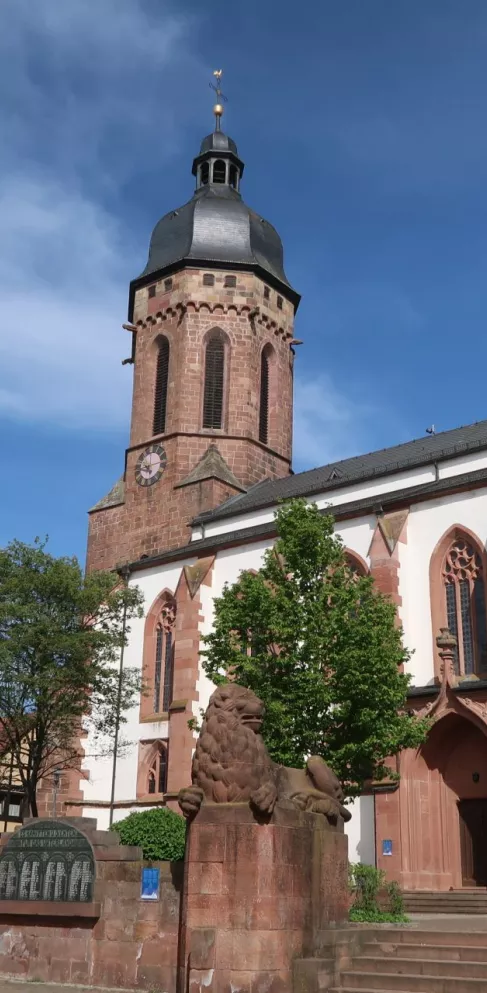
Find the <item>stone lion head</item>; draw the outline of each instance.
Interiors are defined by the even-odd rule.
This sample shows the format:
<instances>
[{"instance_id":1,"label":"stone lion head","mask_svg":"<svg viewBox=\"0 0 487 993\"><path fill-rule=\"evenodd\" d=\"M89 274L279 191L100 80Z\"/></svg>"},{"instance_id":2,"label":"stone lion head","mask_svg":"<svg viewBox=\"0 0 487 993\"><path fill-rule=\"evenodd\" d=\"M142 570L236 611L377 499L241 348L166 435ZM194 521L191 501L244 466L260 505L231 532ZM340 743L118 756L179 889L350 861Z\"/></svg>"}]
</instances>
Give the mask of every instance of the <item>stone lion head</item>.
<instances>
[{"instance_id":1,"label":"stone lion head","mask_svg":"<svg viewBox=\"0 0 487 993\"><path fill-rule=\"evenodd\" d=\"M206 800L210 802L244 802L249 800L251 795L263 782L273 778L274 769L260 734L264 713L264 705L251 690L234 683L229 682L218 687L211 696L194 754L192 772L192 783L203 790Z\"/></svg>"}]
</instances>

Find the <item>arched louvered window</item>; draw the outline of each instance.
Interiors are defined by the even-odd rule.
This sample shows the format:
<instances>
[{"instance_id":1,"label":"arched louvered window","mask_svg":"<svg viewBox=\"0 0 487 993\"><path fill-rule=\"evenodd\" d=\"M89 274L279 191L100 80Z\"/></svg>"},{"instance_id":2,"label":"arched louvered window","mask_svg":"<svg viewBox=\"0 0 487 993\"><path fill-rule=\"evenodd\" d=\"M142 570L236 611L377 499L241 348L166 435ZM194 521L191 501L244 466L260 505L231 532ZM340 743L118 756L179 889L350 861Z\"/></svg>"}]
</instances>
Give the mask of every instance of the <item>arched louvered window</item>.
<instances>
[{"instance_id":1,"label":"arched louvered window","mask_svg":"<svg viewBox=\"0 0 487 993\"><path fill-rule=\"evenodd\" d=\"M221 429L223 424L224 378L225 356L225 343L221 334L217 332L212 334L206 346L205 363L204 397L203 402L203 428L212 429Z\"/></svg>"},{"instance_id":2,"label":"arched louvered window","mask_svg":"<svg viewBox=\"0 0 487 993\"><path fill-rule=\"evenodd\" d=\"M482 559L480 553L468 537L457 534L452 541L443 560L442 577L444 592L444 612L449 630L457 639L455 666L458 675L469 675L485 673L487 666L487 636L485 582Z\"/></svg>"},{"instance_id":3,"label":"arched louvered window","mask_svg":"<svg viewBox=\"0 0 487 993\"><path fill-rule=\"evenodd\" d=\"M155 658L153 692L153 713L167 712L172 701L174 657L174 628L176 613L176 606L174 602L167 601L162 608L160 618L156 630Z\"/></svg>"},{"instance_id":4,"label":"arched louvered window","mask_svg":"<svg viewBox=\"0 0 487 993\"><path fill-rule=\"evenodd\" d=\"M160 340L158 349L156 375L154 406L153 431L153 435L164 433L166 424L167 396L170 346L168 340L164 335Z\"/></svg>"},{"instance_id":5,"label":"arched louvered window","mask_svg":"<svg viewBox=\"0 0 487 993\"><path fill-rule=\"evenodd\" d=\"M268 444L269 410L269 357L265 348L261 354L260 400L259 419L259 439L263 444Z\"/></svg>"},{"instance_id":6,"label":"arched louvered window","mask_svg":"<svg viewBox=\"0 0 487 993\"><path fill-rule=\"evenodd\" d=\"M215 160L213 167L213 183L224 184L226 181L226 164L224 160Z\"/></svg>"}]
</instances>

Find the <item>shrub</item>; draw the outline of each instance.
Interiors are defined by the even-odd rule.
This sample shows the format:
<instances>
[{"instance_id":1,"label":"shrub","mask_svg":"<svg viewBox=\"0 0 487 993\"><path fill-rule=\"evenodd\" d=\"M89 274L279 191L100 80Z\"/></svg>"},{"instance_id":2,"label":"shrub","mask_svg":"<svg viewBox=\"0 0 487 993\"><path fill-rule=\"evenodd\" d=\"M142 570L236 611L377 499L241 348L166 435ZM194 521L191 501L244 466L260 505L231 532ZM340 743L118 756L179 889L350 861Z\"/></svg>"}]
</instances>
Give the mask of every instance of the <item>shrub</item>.
<instances>
[{"instance_id":1,"label":"shrub","mask_svg":"<svg viewBox=\"0 0 487 993\"><path fill-rule=\"evenodd\" d=\"M400 917L404 917L404 899L398 883L395 881L391 881L386 886L386 890L389 902L389 909L392 914Z\"/></svg>"},{"instance_id":2,"label":"shrub","mask_svg":"<svg viewBox=\"0 0 487 993\"><path fill-rule=\"evenodd\" d=\"M150 861L166 860L171 861L181 860L184 856L185 845L186 823L183 817L166 807L160 807L141 812L135 812L113 825L113 830L118 832L122 844L142 847L144 859Z\"/></svg>"},{"instance_id":3,"label":"shrub","mask_svg":"<svg viewBox=\"0 0 487 993\"><path fill-rule=\"evenodd\" d=\"M373 866L358 863L349 865L349 878L350 886L355 895L355 900L349 914L349 919L354 922L389 923L403 922L409 920L404 913L403 897L397 882L390 882L384 887L385 873ZM379 893L383 887L387 895L389 907L383 911L379 902Z\"/></svg>"},{"instance_id":4,"label":"shrub","mask_svg":"<svg viewBox=\"0 0 487 993\"><path fill-rule=\"evenodd\" d=\"M409 920L405 914L399 915L392 913L379 911L373 912L356 909L354 907L350 910L349 919L351 922L362 923L397 923L406 922Z\"/></svg>"},{"instance_id":5,"label":"shrub","mask_svg":"<svg viewBox=\"0 0 487 993\"><path fill-rule=\"evenodd\" d=\"M380 909L378 901L379 892L384 882L385 874L383 871L377 869L373 866L360 863L350 865L350 880L352 888L356 894L353 910L371 913L379 913Z\"/></svg>"}]
</instances>

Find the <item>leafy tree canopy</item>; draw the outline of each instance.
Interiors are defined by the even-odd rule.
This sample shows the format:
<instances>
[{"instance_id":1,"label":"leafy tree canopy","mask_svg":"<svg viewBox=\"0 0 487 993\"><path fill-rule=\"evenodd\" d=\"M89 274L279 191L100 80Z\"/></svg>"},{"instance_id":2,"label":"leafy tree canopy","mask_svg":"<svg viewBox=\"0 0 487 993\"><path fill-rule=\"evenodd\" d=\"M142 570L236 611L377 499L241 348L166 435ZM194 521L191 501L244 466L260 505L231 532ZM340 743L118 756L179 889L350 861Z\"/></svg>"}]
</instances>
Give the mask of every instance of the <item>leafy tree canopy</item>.
<instances>
[{"instance_id":1,"label":"leafy tree canopy","mask_svg":"<svg viewBox=\"0 0 487 993\"><path fill-rule=\"evenodd\" d=\"M40 780L58 768L79 767L80 755L79 737L82 721L86 720L94 736L112 734L120 712L120 721L138 689L138 678L133 670L126 668L120 682L118 665L122 646L126 640L130 618L141 614L141 594L137 588L129 588L112 572L94 572L84 577L76 558L55 558L46 551L46 544L37 540L32 546L15 540L0 552L0 755L11 757L33 815L37 815L36 793Z\"/></svg>"},{"instance_id":2,"label":"leafy tree canopy","mask_svg":"<svg viewBox=\"0 0 487 993\"><path fill-rule=\"evenodd\" d=\"M262 567L257 574L243 573L234 585L225 587L221 597L215 601L215 630L205 638L204 670L216 684L231 675L238 683L251 688L265 703L266 712L263 735L273 760L286 765L301 767L309 754L322 755L338 775L349 798L358 794L369 779L380 780L392 774L386 760L405 747L417 747L424 739L428 725L404 711L410 677L401 670L411 655L404 646L393 602L377 590L371 577L353 574L348 565L343 543L334 532L334 520L303 500L293 500L282 505L276 514L277 540L274 548L266 550Z\"/></svg>"}]
</instances>

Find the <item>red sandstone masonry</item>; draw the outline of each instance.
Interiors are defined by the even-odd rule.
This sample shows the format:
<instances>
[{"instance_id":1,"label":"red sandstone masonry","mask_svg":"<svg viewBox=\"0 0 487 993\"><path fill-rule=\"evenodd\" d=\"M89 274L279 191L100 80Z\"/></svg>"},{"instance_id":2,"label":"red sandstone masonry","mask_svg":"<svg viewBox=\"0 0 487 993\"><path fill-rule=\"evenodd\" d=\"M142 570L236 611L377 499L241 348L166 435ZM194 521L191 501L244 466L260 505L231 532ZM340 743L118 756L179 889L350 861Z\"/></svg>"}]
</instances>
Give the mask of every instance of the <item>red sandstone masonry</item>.
<instances>
[{"instance_id":1,"label":"red sandstone masonry","mask_svg":"<svg viewBox=\"0 0 487 993\"><path fill-rule=\"evenodd\" d=\"M96 875L93 904L80 904L78 917L76 904L54 905L54 911L62 909L62 916L39 914L40 905L29 901L19 903L12 901L5 902L0 909L0 973L22 979L122 988L158 989L176 993L176 975L179 923L180 893L182 882L182 863L153 863L161 869L160 901L145 902L140 899L142 861L139 850L124 846L110 847L110 837L114 838L113 844L119 837L85 828L89 821L81 818L70 821L95 841ZM6 912L6 903L18 912Z\"/></svg>"},{"instance_id":2,"label":"red sandstone masonry","mask_svg":"<svg viewBox=\"0 0 487 993\"><path fill-rule=\"evenodd\" d=\"M332 829L324 817L278 806L269 823L257 823L247 804L205 804L190 827L186 849L180 968L180 988L196 993L224 993L237 988L248 993L271 990L275 993L292 993L292 962L295 957L319 954L329 927L344 921L348 908L347 875L347 840L342 831Z\"/></svg>"},{"instance_id":3,"label":"red sandstone masonry","mask_svg":"<svg viewBox=\"0 0 487 993\"><path fill-rule=\"evenodd\" d=\"M130 447L126 453L125 504L91 512L87 561L88 569L107 568L187 543L190 520L200 512L211 509L239 491L221 480L209 480L177 488L205 453L213 441L242 487L250 487L265 477L276 478L289 474L292 442L292 375L293 357L289 343L293 336L294 306L284 299L283 310L263 297L264 283L251 273L237 273L237 288L229 290L223 287L224 273L215 272L215 287L203 287L203 271L186 270L174 275L172 291L164 292L163 283L157 284L155 297L148 299L147 287L136 293L134 321L137 326ZM153 399L158 343L164 334L170 343L166 435L156 437L167 451L167 469L161 481L144 489L135 483L135 465L140 454L152 441ZM228 341L224 427L220 430L202 431L202 410L205 345L209 331L220 327ZM269 436L267 446L259 442L259 414L261 355L263 347L272 348L269 406Z\"/></svg>"}]
</instances>

